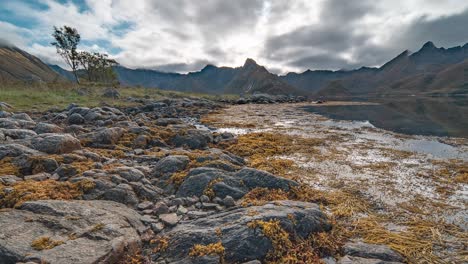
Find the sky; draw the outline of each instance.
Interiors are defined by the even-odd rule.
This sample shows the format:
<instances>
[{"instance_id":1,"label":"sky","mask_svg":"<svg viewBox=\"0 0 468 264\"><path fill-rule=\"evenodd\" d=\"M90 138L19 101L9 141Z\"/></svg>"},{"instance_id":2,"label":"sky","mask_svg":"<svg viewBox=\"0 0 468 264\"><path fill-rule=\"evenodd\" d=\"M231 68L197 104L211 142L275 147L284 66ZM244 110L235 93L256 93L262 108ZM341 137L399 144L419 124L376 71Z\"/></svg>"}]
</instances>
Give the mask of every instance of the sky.
<instances>
[{"instance_id":1,"label":"sky","mask_svg":"<svg viewBox=\"0 0 468 264\"><path fill-rule=\"evenodd\" d=\"M49 63L65 66L51 44L53 26L67 25L76 28L81 35L80 49L107 53L122 65L131 68L143 68L182 73L201 70L206 64L236 67L242 65L247 58L252 58L271 71L280 74L321 69L352 69L364 66L380 66L406 49L416 51L427 41L433 41L437 47L451 47L468 43L468 1L457 0L231 0L13 0L0 0L0 42L19 47Z\"/></svg>"}]
</instances>

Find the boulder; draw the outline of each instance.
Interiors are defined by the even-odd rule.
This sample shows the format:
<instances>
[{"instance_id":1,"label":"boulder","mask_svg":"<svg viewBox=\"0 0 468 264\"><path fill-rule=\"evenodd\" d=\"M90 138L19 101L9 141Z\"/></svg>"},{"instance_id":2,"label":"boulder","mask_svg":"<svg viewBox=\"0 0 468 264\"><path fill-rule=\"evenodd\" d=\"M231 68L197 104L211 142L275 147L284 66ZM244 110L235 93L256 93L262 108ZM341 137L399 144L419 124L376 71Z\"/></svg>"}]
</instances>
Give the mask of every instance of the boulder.
<instances>
[{"instance_id":1,"label":"boulder","mask_svg":"<svg viewBox=\"0 0 468 264\"><path fill-rule=\"evenodd\" d=\"M78 113L74 113L70 115L67 120L68 124L74 124L76 125L83 124L85 121L84 117L80 114Z\"/></svg>"},{"instance_id":2,"label":"boulder","mask_svg":"<svg viewBox=\"0 0 468 264\"><path fill-rule=\"evenodd\" d=\"M278 201L276 202L254 207L240 208L211 215L191 221L180 222L176 227L164 234L169 240L168 247L162 254L160 258L164 259L170 263L203 263L199 257L188 257L190 249L197 244L206 245L212 243L216 243L220 241L225 249L225 253L224 258L226 263L241 263L253 260L264 260L269 251L272 250L272 244L269 238L264 235L261 230L249 227L248 224L255 220L261 220L265 221L278 220L282 228L292 236L296 236L300 238L305 238L315 232L329 231L331 227L326 217L320 210L316 204L300 202L286 201ZM256 211L255 215L247 213L250 211Z\"/></svg>"},{"instance_id":3,"label":"boulder","mask_svg":"<svg viewBox=\"0 0 468 264\"><path fill-rule=\"evenodd\" d=\"M137 230L142 230L144 227L135 211L123 205L108 201L70 201L47 200L41 201L26 202L20 209L9 209L0 211L0 225L2 229L0 236L0 263L9 264L31 260L37 260L42 263L116 263L126 254L139 248L141 241ZM51 249L39 249L49 245ZM36 249L31 246L36 244Z\"/></svg>"},{"instance_id":4,"label":"boulder","mask_svg":"<svg viewBox=\"0 0 468 264\"><path fill-rule=\"evenodd\" d=\"M115 145L119 140L122 136L125 131L123 128L118 127L114 127L112 128L102 128L94 132L83 134L79 136L80 139L85 145L90 146L111 145Z\"/></svg>"},{"instance_id":5,"label":"boulder","mask_svg":"<svg viewBox=\"0 0 468 264\"><path fill-rule=\"evenodd\" d=\"M158 118L155 123L159 126L166 126L176 124L181 124L183 123L181 119L177 118Z\"/></svg>"},{"instance_id":6,"label":"boulder","mask_svg":"<svg viewBox=\"0 0 468 264\"><path fill-rule=\"evenodd\" d=\"M349 242L343 246L343 250L345 254L354 257L364 258L371 259L375 259L383 261L396 262L403 262L404 258L398 253L394 251L389 247L385 245L381 245L369 244L361 242Z\"/></svg>"},{"instance_id":7,"label":"boulder","mask_svg":"<svg viewBox=\"0 0 468 264\"><path fill-rule=\"evenodd\" d=\"M40 154L40 152L22 145L14 143L10 144L0 144L0 160L6 157L16 157L24 154L25 155L36 155Z\"/></svg>"},{"instance_id":8,"label":"boulder","mask_svg":"<svg viewBox=\"0 0 468 264\"><path fill-rule=\"evenodd\" d=\"M9 129L15 129L20 128L20 126L19 121L8 118L0 118L0 128Z\"/></svg>"},{"instance_id":9,"label":"boulder","mask_svg":"<svg viewBox=\"0 0 468 264\"><path fill-rule=\"evenodd\" d=\"M106 88L103 93L102 96L104 97L111 98L115 99L120 98L120 94L117 89L113 88Z\"/></svg>"},{"instance_id":10,"label":"boulder","mask_svg":"<svg viewBox=\"0 0 468 264\"><path fill-rule=\"evenodd\" d=\"M402 264L402 262L384 261L379 259L375 259L356 257L355 257L347 255L343 257L338 261L338 264ZM337 262L333 262L331 263L335 263Z\"/></svg>"},{"instance_id":11,"label":"boulder","mask_svg":"<svg viewBox=\"0 0 468 264\"><path fill-rule=\"evenodd\" d=\"M63 132L63 129L60 127L56 125L42 122L39 123L37 123L35 129L34 127L34 131L38 134L53 133L59 133Z\"/></svg>"},{"instance_id":12,"label":"boulder","mask_svg":"<svg viewBox=\"0 0 468 264\"><path fill-rule=\"evenodd\" d=\"M137 196L130 185L122 183L118 185L114 188L110 189L105 192L104 193L102 197L103 199L120 203L133 206L137 205L139 201L138 200Z\"/></svg>"},{"instance_id":13,"label":"boulder","mask_svg":"<svg viewBox=\"0 0 468 264\"><path fill-rule=\"evenodd\" d=\"M191 149L204 149L208 147L208 144L213 142L213 137L211 133L212 132L194 129L190 129L186 131L184 131L176 135L171 141L176 147L187 147Z\"/></svg>"},{"instance_id":14,"label":"boulder","mask_svg":"<svg viewBox=\"0 0 468 264\"><path fill-rule=\"evenodd\" d=\"M35 137L31 141L31 145L33 149L50 154L59 154L68 153L77 150L81 149L81 145L79 140L72 136L68 134L45 133L47 134L41 134Z\"/></svg>"},{"instance_id":15,"label":"boulder","mask_svg":"<svg viewBox=\"0 0 468 264\"><path fill-rule=\"evenodd\" d=\"M0 129L4 136L11 139L25 139L33 137L37 135L37 133L31 130L23 129Z\"/></svg>"},{"instance_id":16,"label":"boulder","mask_svg":"<svg viewBox=\"0 0 468 264\"><path fill-rule=\"evenodd\" d=\"M180 186L176 194L179 197L199 196L202 195L210 183L215 195L221 198L228 196L238 199L242 198L247 192L255 188L260 187L272 189L281 189L285 191L289 191L290 186L295 186L299 184L294 181L290 180L262 171L250 168L245 168L235 173L232 173L218 169L202 167L198 168L192 169L186 177L184 181Z\"/></svg>"},{"instance_id":17,"label":"boulder","mask_svg":"<svg viewBox=\"0 0 468 264\"><path fill-rule=\"evenodd\" d=\"M247 188L252 189L258 187L273 189L281 189L285 191L289 191L290 186L297 186L298 184L297 182L280 177L278 177L270 173L263 171L251 168L244 168L236 173L234 176L239 179L243 181L243 182Z\"/></svg>"},{"instance_id":18,"label":"boulder","mask_svg":"<svg viewBox=\"0 0 468 264\"><path fill-rule=\"evenodd\" d=\"M130 182L135 182L139 181L145 177L145 176L140 170L130 167L119 167L109 171L112 173L118 174L120 176Z\"/></svg>"},{"instance_id":19,"label":"boulder","mask_svg":"<svg viewBox=\"0 0 468 264\"><path fill-rule=\"evenodd\" d=\"M16 113L12 115L11 118L19 120L29 121L33 121L31 117L27 114L25 113Z\"/></svg>"},{"instance_id":20,"label":"boulder","mask_svg":"<svg viewBox=\"0 0 468 264\"><path fill-rule=\"evenodd\" d=\"M175 172L183 170L186 168L190 161L191 160L187 157L189 156L179 155L172 155L163 158L156 163L151 173L152 178L153 177L165 177L170 175Z\"/></svg>"}]
</instances>

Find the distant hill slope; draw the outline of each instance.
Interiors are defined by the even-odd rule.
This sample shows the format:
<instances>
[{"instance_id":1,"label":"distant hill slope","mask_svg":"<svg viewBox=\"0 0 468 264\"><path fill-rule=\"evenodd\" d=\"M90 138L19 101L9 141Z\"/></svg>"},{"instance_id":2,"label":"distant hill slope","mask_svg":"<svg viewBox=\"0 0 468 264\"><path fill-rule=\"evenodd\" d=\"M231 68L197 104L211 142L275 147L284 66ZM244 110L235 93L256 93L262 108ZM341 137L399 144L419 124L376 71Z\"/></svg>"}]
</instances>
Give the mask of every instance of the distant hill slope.
<instances>
[{"instance_id":1,"label":"distant hill slope","mask_svg":"<svg viewBox=\"0 0 468 264\"><path fill-rule=\"evenodd\" d=\"M63 80L63 78L40 60L36 57L16 47L0 46L0 83L4 82L19 81L37 81L52 82L60 80Z\"/></svg>"},{"instance_id":2,"label":"distant hill slope","mask_svg":"<svg viewBox=\"0 0 468 264\"><path fill-rule=\"evenodd\" d=\"M64 69L57 65L48 65L51 69L63 77L70 81L75 82L75 78L72 72Z\"/></svg>"},{"instance_id":3,"label":"distant hill slope","mask_svg":"<svg viewBox=\"0 0 468 264\"><path fill-rule=\"evenodd\" d=\"M123 84L131 86L138 85L145 87L157 87L162 89L220 94L226 93L237 94L247 94L260 93L306 95L314 97L337 97L399 95L428 94L468 94L467 74L468 44L447 49L443 48L438 48L431 42L427 42L420 50L414 53L406 50L379 68L363 67L359 69L347 71L309 70L302 73L289 73L283 76L279 76L271 73L251 59L247 59L243 66L234 68L208 65L200 71L186 74L170 73L144 69L130 69L119 66L115 68L119 81ZM62 75L67 76L66 70Z\"/></svg>"},{"instance_id":4,"label":"distant hill slope","mask_svg":"<svg viewBox=\"0 0 468 264\"><path fill-rule=\"evenodd\" d=\"M334 81L338 81L341 88L347 90L350 96L367 96L428 94L468 94L467 75L468 44L447 49L443 48L438 48L431 42L427 42L420 50L412 54L408 51L403 52L395 58L379 68L366 73L362 70L353 71ZM320 89L320 96L335 96L337 82L330 82Z\"/></svg>"}]
</instances>

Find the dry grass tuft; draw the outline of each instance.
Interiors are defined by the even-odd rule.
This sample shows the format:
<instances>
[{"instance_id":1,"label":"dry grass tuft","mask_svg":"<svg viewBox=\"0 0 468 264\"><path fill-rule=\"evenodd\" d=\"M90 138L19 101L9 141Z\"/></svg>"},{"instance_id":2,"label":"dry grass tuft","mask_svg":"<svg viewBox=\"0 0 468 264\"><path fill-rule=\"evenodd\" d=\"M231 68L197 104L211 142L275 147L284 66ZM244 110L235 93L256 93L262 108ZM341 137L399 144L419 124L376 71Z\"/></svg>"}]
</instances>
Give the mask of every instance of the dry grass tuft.
<instances>
[{"instance_id":1,"label":"dry grass tuft","mask_svg":"<svg viewBox=\"0 0 468 264\"><path fill-rule=\"evenodd\" d=\"M163 252L167 249L169 245L169 241L167 237L163 236L158 236L150 241L150 244L155 246L153 248L153 253L158 253Z\"/></svg>"},{"instance_id":2,"label":"dry grass tuft","mask_svg":"<svg viewBox=\"0 0 468 264\"><path fill-rule=\"evenodd\" d=\"M220 241L216 243L212 243L205 245L196 244L190 249L189 256L196 257L205 256L209 255L210 256L219 256L220 258L220 262L223 263L224 253L225 253L225 249L221 242L222 241Z\"/></svg>"},{"instance_id":3,"label":"dry grass tuft","mask_svg":"<svg viewBox=\"0 0 468 264\"><path fill-rule=\"evenodd\" d=\"M93 188L94 188L94 182L87 180L82 180L76 183L55 181L56 180L47 180L45 181L25 181L19 182L12 186L13 190L7 193L2 192L4 188L0 185L0 197L4 197L0 201L0 208L16 208L22 205L24 202L38 200L68 200L77 199L82 196L84 192Z\"/></svg>"},{"instance_id":4,"label":"dry grass tuft","mask_svg":"<svg viewBox=\"0 0 468 264\"><path fill-rule=\"evenodd\" d=\"M51 249L62 244L64 244L64 241L58 240L54 240L49 237L45 237L45 236L34 240L31 244L31 247L39 251L44 250Z\"/></svg>"},{"instance_id":5,"label":"dry grass tuft","mask_svg":"<svg viewBox=\"0 0 468 264\"><path fill-rule=\"evenodd\" d=\"M220 178L216 178L212 180L211 180L206 187L203 193L203 194L208 196L211 199L213 199L215 196L216 195L213 189L213 185L217 183L222 181L222 179Z\"/></svg>"},{"instance_id":6,"label":"dry grass tuft","mask_svg":"<svg viewBox=\"0 0 468 264\"><path fill-rule=\"evenodd\" d=\"M20 174L19 168L15 165L14 165L12 161L14 159L11 157L7 157L0 160L0 175L12 175L19 176Z\"/></svg>"},{"instance_id":7,"label":"dry grass tuft","mask_svg":"<svg viewBox=\"0 0 468 264\"><path fill-rule=\"evenodd\" d=\"M266 258L266 263L277 264L314 263L321 263L320 257L337 255L341 246L342 246L344 237L339 235L340 231L323 232L312 234L306 239L292 236L281 227L280 221L273 219L269 221L257 220L248 223L248 227L255 229L260 229L263 234L271 241L273 249L268 254Z\"/></svg>"},{"instance_id":8,"label":"dry grass tuft","mask_svg":"<svg viewBox=\"0 0 468 264\"><path fill-rule=\"evenodd\" d=\"M455 226L441 222L436 222L420 219L415 219L400 223L408 228L400 232L392 232L384 228L381 224L388 219L372 216L367 218L361 218L353 223L355 233L364 238L365 242L376 244L386 244L406 257L408 262L413 263L446 263L441 259L435 255L433 251L435 247L453 247L453 237L456 237L467 242L468 237L467 234ZM446 241L441 234L448 233L454 236Z\"/></svg>"},{"instance_id":9,"label":"dry grass tuft","mask_svg":"<svg viewBox=\"0 0 468 264\"><path fill-rule=\"evenodd\" d=\"M258 169L266 171L271 173L274 174L285 176L287 173L295 168L295 164L294 161L285 159L274 158L262 157L256 157L255 159L251 159L249 163L249 165Z\"/></svg>"},{"instance_id":10,"label":"dry grass tuft","mask_svg":"<svg viewBox=\"0 0 468 264\"><path fill-rule=\"evenodd\" d=\"M258 206L263 205L270 201L281 200L287 200L289 196L288 193L287 193L280 189L257 188L255 188L249 192L243 197L241 201L241 205L245 207L253 205L254 206Z\"/></svg>"}]
</instances>

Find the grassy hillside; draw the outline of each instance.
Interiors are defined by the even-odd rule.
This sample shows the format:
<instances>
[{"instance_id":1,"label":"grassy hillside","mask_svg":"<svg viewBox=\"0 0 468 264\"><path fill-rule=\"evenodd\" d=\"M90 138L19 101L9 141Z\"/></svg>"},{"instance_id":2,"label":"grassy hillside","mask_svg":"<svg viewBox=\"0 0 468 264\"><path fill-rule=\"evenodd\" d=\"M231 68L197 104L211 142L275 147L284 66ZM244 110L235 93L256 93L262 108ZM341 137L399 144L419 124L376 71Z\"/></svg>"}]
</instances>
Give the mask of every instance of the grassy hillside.
<instances>
[{"instance_id":1,"label":"grassy hillside","mask_svg":"<svg viewBox=\"0 0 468 264\"><path fill-rule=\"evenodd\" d=\"M14 107L13 111L44 111L53 108L63 108L72 103L76 103L82 106L92 107L104 104L119 106L129 106L138 104L127 99L130 97L136 98L157 99L169 98L192 97L211 99L220 99L221 97L212 95L193 93L188 93L168 91L152 88L130 87L121 87L117 88L121 96L117 99L103 97L102 95L106 87L100 86L92 86L86 87L70 85L67 86L50 84L46 86L18 84L12 84L8 85L0 85L0 102L8 103ZM227 95L222 98L232 98L233 96Z\"/></svg>"}]
</instances>

